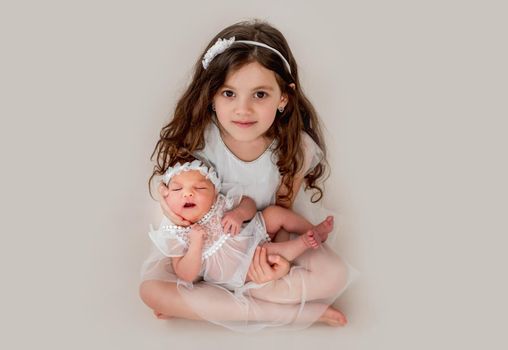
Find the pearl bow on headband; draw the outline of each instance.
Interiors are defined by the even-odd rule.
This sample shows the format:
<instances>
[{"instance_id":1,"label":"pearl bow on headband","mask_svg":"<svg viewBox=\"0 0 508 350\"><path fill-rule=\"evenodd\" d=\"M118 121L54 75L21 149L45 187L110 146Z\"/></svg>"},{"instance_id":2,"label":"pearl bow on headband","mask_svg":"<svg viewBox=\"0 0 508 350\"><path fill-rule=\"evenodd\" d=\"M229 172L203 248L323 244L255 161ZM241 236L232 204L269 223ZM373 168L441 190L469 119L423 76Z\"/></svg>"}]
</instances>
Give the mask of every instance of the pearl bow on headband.
<instances>
[{"instance_id":1,"label":"pearl bow on headband","mask_svg":"<svg viewBox=\"0 0 508 350\"><path fill-rule=\"evenodd\" d=\"M263 43L254 41L246 40L236 40L235 42L235 37L231 37L230 39L225 39L219 38L214 45L209 48L205 54L202 60L203 69L207 69L212 60L218 55L222 53L235 43L244 43L257 46L263 47L268 49L276 53L283 61L286 67L291 75L291 70L289 62L286 59L279 51Z\"/></svg>"}]
</instances>

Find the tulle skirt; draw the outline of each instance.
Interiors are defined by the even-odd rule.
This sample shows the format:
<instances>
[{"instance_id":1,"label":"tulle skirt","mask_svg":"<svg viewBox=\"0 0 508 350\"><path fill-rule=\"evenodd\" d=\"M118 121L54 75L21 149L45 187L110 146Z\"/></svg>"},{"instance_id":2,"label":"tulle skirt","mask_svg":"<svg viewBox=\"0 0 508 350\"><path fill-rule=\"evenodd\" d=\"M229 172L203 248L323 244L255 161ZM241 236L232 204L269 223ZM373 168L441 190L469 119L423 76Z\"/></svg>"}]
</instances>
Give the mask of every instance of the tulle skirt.
<instances>
[{"instance_id":1,"label":"tulle skirt","mask_svg":"<svg viewBox=\"0 0 508 350\"><path fill-rule=\"evenodd\" d=\"M172 267L171 260L154 247L142 266L142 280L158 280L175 283L180 294L188 307L203 319L215 324L240 332L251 332L270 327L298 329L305 328L315 322L349 285L353 278L354 270L325 243L316 249L309 249L294 261L289 273L281 279L260 285L250 282L232 290L220 285L203 281L189 283L179 280ZM328 214L321 210L314 213L314 218L307 216L308 220L316 224ZM309 210L303 206L298 210Z\"/></svg>"}]
</instances>

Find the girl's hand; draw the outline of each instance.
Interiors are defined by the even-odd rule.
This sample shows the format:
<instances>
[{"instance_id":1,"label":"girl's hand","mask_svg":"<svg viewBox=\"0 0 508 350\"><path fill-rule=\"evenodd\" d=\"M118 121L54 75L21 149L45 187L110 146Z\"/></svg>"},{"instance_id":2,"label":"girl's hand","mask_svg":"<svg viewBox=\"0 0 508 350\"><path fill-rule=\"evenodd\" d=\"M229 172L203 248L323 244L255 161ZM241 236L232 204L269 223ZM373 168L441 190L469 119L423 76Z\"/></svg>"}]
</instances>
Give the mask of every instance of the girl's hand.
<instances>
[{"instance_id":1,"label":"girl's hand","mask_svg":"<svg viewBox=\"0 0 508 350\"><path fill-rule=\"evenodd\" d=\"M191 229L191 230L188 235L190 240L190 243L193 244L200 242L203 242L206 237L206 231L199 225L198 224L194 224Z\"/></svg>"},{"instance_id":2,"label":"girl's hand","mask_svg":"<svg viewBox=\"0 0 508 350\"><path fill-rule=\"evenodd\" d=\"M269 255L267 258L266 249L267 248L257 247L247 275L249 279L257 284L260 284L279 279L288 274L290 267L290 263L285 259L279 255Z\"/></svg>"},{"instance_id":3,"label":"girl's hand","mask_svg":"<svg viewBox=\"0 0 508 350\"><path fill-rule=\"evenodd\" d=\"M166 217L170 219L173 224L181 226L188 226L192 223L185 219L181 216L173 212L169 207L166 201L166 199L169 194L169 189L165 184L161 182L159 186L158 191L160 195L160 203L163 213Z\"/></svg>"},{"instance_id":4,"label":"girl's hand","mask_svg":"<svg viewBox=\"0 0 508 350\"><path fill-rule=\"evenodd\" d=\"M243 220L241 216L237 211L233 210L225 213L221 222L223 229L225 233L229 233L234 236L239 233Z\"/></svg>"}]
</instances>

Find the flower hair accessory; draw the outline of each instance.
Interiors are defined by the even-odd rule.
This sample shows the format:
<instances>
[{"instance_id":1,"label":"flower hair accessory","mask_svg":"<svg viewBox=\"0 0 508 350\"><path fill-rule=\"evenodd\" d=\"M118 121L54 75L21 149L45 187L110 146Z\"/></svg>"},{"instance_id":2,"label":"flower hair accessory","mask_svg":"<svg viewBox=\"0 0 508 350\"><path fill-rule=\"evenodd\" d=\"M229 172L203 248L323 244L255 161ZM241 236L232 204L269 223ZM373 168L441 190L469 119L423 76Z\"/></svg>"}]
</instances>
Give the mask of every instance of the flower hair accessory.
<instances>
[{"instance_id":1,"label":"flower hair accessory","mask_svg":"<svg viewBox=\"0 0 508 350\"><path fill-rule=\"evenodd\" d=\"M216 191L218 192L220 191L221 183L217 174L213 167L208 167L201 161L196 159L191 162L186 162L182 164L176 163L173 167L169 167L163 175L162 180L167 186L172 178L183 171L187 171L196 170L200 172L206 179L210 180L215 187Z\"/></svg>"},{"instance_id":2,"label":"flower hair accessory","mask_svg":"<svg viewBox=\"0 0 508 350\"><path fill-rule=\"evenodd\" d=\"M207 69L211 61L218 55L222 53L234 43L235 39L235 37L233 37L229 39L225 39L219 38L214 45L209 48L205 54L202 60L202 64L205 70L206 69Z\"/></svg>"},{"instance_id":3,"label":"flower hair accessory","mask_svg":"<svg viewBox=\"0 0 508 350\"><path fill-rule=\"evenodd\" d=\"M235 43L244 43L256 46L267 48L275 53L281 58L290 74L291 74L291 70L289 62L286 59L279 51L274 48L263 43L254 41L246 40L236 40L235 42L235 37L231 37L230 39L225 39L219 38L214 45L209 48L205 54L202 60L203 69L207 69L212 60L218 55L222 53Z\"/></svg>"}]
</instances>

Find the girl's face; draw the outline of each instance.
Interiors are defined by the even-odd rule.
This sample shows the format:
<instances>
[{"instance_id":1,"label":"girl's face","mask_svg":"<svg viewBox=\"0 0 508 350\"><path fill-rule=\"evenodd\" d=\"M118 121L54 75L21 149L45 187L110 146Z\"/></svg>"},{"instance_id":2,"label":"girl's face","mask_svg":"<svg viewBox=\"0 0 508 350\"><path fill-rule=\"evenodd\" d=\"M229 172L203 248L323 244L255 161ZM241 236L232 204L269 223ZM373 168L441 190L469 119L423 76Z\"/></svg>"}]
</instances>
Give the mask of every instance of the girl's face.
<instances>
[{"instance_id":1,"label":"girl's face","mask_svg":"<svg viewBox=\"0 0 508 350\"><path fill-rule=\"evenodd\" d=\"M218 91L213 99L217 118L226 137L230 137L237 141L246 142L255 141L263 137L274 121L278 107L286 107L287 101L287 96L282 94L275 77L275 73L256 62L252 62L245 65L233 72L228 73L224 84Z\"/></svg>"},{"instance_id":2,"label":"girl's face","mask_svg":"<svg viewBox=\"0 0 508 350\"><path fill-rule=\"evenodd\" d=\"M215 186L197 170L184 171L172 177L168 185L169 190L169 194L166 198L166 202L172 211L192 223L199 221L210 209L215 199Z\"/></svg>"}]
</instances>

